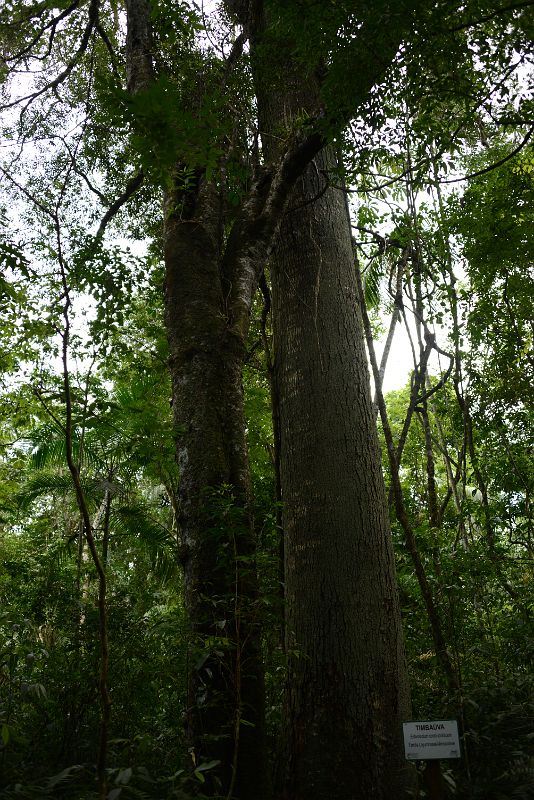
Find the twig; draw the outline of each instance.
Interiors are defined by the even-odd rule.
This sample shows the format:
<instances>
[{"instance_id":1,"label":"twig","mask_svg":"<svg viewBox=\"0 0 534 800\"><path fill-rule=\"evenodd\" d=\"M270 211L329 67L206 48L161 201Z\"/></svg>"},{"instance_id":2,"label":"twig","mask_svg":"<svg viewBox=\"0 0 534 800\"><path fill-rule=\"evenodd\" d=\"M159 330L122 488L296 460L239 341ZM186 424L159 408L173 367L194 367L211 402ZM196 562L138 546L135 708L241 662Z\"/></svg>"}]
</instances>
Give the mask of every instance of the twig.
<instances>
[{"instance_id":1,"label":"twig","mask_svg":"<svg viewBox=\"0 0 534 800\"><path fill-rule=\"evenodd\" d=\"M0 171L19 191L48 217L54 220L54 212L39 200L23 186L16 181L10 173L1 166L0 167Z\"/></svg>"},{"instance_id":2,"label":"twig","mask_svg":"<svg viewBox=\"0 0 534 800\"><path fill-rule=\"evenodd\" d=\"M51 20L45 25L43 25L26 47L21 50L14 56L5 58L6 63L13 61L15 65L23 60L24 56L29 54L34 45L37 44L44 33L48 28L52 28L49 42L48 55L50 53L53 40L58 23L68 16L79 6L80 0L74 0L71 4L59 14ZM30 15L25 20L21 19L18 24L31 19ZM17 24L14 21L13 25Z\"/></svg>"}]
</instances>

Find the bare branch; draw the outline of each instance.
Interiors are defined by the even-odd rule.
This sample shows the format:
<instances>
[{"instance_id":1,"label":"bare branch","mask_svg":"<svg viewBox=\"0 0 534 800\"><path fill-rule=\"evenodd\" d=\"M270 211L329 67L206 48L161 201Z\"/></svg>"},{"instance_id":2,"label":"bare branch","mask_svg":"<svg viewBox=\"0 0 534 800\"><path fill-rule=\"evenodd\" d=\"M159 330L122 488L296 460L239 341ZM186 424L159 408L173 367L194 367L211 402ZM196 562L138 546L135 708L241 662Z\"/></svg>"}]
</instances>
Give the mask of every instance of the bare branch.
<instances>
[{"instance_id":1,"label":"bare branch","mask_svg":"<svg viewBox=\"0 0 534 800\"><path fill-rule=\"evenodd\" d=\"M95 29L98 34L104 43L109 53L111 61L110 62L113 73L116 79L120 82L121 78L119 71L118 72L116 53L110 40L105 30L102 26L98 20L95 25Z\"/></svg>"},{"instance_id":2,"label":"bare branch","mask_svg":"<svg viewBox=\"0 0 534 800\"><path fill-rule=\"evenodd\" d=\"M225 88L231 75L240 59L243 53L244 46L248 38L248 33L242 31L236 39L233 44L230 52L224 63L224 68L223 77L221 82L223 90Z\"/></svg>"},{"instance_id":3,"label":"bare branch","mask_svg":"<svg viewBox=\"0 0 534 800\"><path fill-rule=\"evenodd\" d=\"M16 181L10 173L1 166L0 167L0 171L20 192L47 216L54 219L54 212L39 200L27 189Z\"/></svg>"},{"instance_id":4,"label":"bare branch","mask_svg":"<svg viewBox=\"0 0 534 800\"><path fill-rule=\"evenodd\" d=\"M140 171L128 181L124 191L112 204L102 219L95 237L97 240L101 239L108 224L141 185L144 179L144 173Z\"/></svg>"},{"instance_id":5,"label":"bare branch","mask_svg":"<svg viewBox=\"0 0 534 800\"><path fill-rule=\"evenodd\" d=\"M371 327L366 306L360 270L356 268L357 293L362 315L365 334L372 372L377 390L377 399L390 467L391 483L396 515L404 534L406 545L412 560L431 627L437 660L441 664L451 690L458 688L458 679L446 643L439 611L418 550L414 530L407 513L399 473L399 461L394 442L383 393L380 387L379 370L373 340Z\"/></svg>"},{"instance_id":6,"label":"bare branch","mask_svg":"<svg viewBox=\"0 0 534 800\"><path fill-rule=\"evenodd\" d=\"M86 173L78 167L76 160L76 154L73 154L67 142L63 137L59 137L70 159L73 172L79 176L84 181L91 192L99 198L103 205L109 205L109 198L105 195L96 187L93 184Z\"/></svg>"},{"instance_id":7,"label":"bare branch","mask_svg":"<svg viewBox=\"0 0 534 800\"><path fill-rule=\"evenodd\" d=\"M41 391L37 386L31 386L32 392L39 401L45 411L52 420L58 429L62 434L65 434L65 425L61 421L58 416L54 413L48 404Z\"/></svg>"},{"instance_id":8,"label":"bare branch","mask_svg":"<svg viewBox=\"0 0 534 800\"><path fill-rule=\"evenodd\" d=\"M402 296L402 282L409 255L411 251L411 245L406 245L402 255L397 264L395 293L394 296L394 306L389 328L379 368L380 389L382 388L387 364L397 323L401 318ZM377 388L375 390L375 397L373 403L375 414L378 414Z\"/></svg>"},{"instance_id":9,"label":"bare branch","mask_svg":"<svg viewBox=\"0 0 534 800\"><path fill-rule=\"evenodd\" d=\"M107 589L107 582L104 563L97 549L94 534L94 527L91 521L86 495L82 485L80 471L74 459L73 438L73 415L71 385L68 357L70 344L70 291L65 264L59 246L58 255L64 301L63 309L64 329L62 335L62 351L63 381L65 396L65 412L66 422L64 428L67 464L74 488L78 507L82 518L85 535L94 565L97 571L99 584L98 597L100 656L99 690L100 696L100 730L97 760L97 769L99 800L104 800L107 796L107 780L106 767L111 700L108 688L109 654L106 595ZM57 235L60 244L60 232L58 226Z\"/></svg>"}]
</instances>

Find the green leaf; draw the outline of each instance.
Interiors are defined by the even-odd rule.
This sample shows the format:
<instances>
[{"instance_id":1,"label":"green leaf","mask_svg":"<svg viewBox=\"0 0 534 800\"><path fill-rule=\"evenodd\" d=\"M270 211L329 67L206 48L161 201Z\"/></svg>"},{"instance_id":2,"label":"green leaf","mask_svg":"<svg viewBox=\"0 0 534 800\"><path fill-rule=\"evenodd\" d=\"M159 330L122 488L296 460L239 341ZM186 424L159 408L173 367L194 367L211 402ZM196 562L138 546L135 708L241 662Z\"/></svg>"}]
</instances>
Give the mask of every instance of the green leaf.
<instances>
[{"instance_id":1,"label":"green leaf","mask_svg":"<svg viewBox=\"0 0 534 800\"><path fill-rule=\"evenodd\" d=\"M79 765L74 765L67 768L58 774L49 778L47 784L47 788L51 789L68 780L74 773L78 772L84 768Z\"/></svg>"},{"instance_id":2,"label":"green leaf","mask_svg":"<svg viewBox=\"0 0 534 800\"><path fill-rule=\"evenodd\" d=\"M221 763L220 760L213 760L208 762L204 762L197 767L195 771L201 772L210 770L217 766Z\"/></svg>"},{"instance_id":3,"label":"green leaf","mask_svg":"<svg viewBox=\"0 0 534 800\"><path fill-rule=\"evenodd\" d=\"M115 781L116 784L121 784L125 785L128 784L132 776L133 772L132 768L130 767L124 769L119 772Z\"/></svg>"}]
</instances>

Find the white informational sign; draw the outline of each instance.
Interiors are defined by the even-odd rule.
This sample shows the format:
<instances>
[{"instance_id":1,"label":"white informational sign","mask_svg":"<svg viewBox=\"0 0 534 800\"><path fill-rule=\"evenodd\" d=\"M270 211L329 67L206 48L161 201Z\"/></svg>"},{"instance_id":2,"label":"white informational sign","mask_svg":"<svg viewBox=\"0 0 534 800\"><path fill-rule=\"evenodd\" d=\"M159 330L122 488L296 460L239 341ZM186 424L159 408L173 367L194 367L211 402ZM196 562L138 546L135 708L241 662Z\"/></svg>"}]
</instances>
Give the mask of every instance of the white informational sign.
<instances>
[{"instance_id":1,"label":"white informational sign","mask_svg":"<svg viewBox=\"0 0 534 800\"><path fill-rule=\"evenodd\" d=\"M405 754L406 759L413 760L448 759L460 758L460 747L457 720L433 720L431 721L416 721L403 723L403 727Z\"/></svg>"}]
</instances>

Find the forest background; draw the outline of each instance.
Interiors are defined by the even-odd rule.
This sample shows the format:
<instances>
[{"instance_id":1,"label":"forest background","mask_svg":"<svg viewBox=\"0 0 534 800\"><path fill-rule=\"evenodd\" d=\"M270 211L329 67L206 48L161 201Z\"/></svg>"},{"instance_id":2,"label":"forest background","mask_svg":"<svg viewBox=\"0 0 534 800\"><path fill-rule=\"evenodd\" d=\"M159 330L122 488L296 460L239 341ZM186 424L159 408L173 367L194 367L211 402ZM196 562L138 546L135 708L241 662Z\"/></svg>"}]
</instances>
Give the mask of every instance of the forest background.
<instances>
[{"instance_id":1,"label":"forest background","mask_svg":"<svg viewBox=\"0 0 534 800\"><path fill-rule=\"evenodd\" d=\"M5 798L271 798L331 800L426 796L425 779L405 766L400 723L406 718L458 718L463 757L442 767L446 797L534 798L532 537L533 203L531 3L455 2L225 2L208 10L192 2L9 0L0 11L2 99L0 285L1 300L0 539L0 790ZM406 387L384 397L382 387L391 341L400 327L409 333L413 371ZM386 343L379 363L373 342L379 335Z\"/></svg>"}]
</instances>

